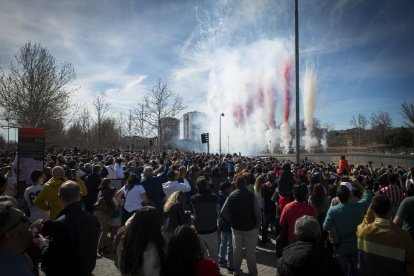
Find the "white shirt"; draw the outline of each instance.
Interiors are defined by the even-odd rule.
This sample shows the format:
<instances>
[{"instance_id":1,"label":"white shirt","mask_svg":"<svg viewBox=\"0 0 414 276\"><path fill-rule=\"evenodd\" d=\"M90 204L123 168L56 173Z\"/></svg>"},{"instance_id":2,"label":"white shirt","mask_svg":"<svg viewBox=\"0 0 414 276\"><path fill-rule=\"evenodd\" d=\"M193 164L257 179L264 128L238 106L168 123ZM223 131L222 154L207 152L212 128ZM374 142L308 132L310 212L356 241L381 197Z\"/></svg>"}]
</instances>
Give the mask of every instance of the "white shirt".
<instances>
[{"instance_id":1,"label":"white shirt","mask_svg":"<svg viewBox=\"0 0 414 276\"><path fill-rule=\"evenodd\" d=\"M125 196L125 200L124 209L130 212L134 211L138 209L142 208L142 199L141 194L145 194L145 190L143 186L141 185L135 185L131 190L127 190L127 185L124 185L120 190L124 195Z\"/></svg>"},{"instance_id":2,"label":"white shirt","mask_svg":"<svg viewBox=\"0 0 414 276\"><path fill-rule=\"evenodd\" d=\"M116 175L115 165L111 164L113 165L110 165L106 166L107 172L108 170L108 174L107 178L112 179L110 180L117 179L117 173Z\"/></svg>"},{"instance_id":3,"label":"white shirt","mask_svg":"<svg viewBox=\"0 0 414 276\"><path fill-rule=\"evenodd\" d=\"M43 185L37 184L39 185L30 186L25 190L24 194L24 198L26 201L28 205L30 212L30 218L31 222L33 222L39 219L48 220L49 216L49 211L45 210L42 209L33 205L34 200L43 188Z\"/></svg>"},{"instance_id":4,"label":"white shirt","mask_svg":"<svg viewBox=\"0 0 414 276\"><path fill-rule=\"evenodd\" d=\"M169 181L165 183L162 184L164 193L165 193L166 200L168 199L170 195L177 191L180 191L187 192L191 191L191 187L187 179L185 177L184 179L184 183L178 183L178 181Z\"/></svg>"},{"instance_id":5,"label":"white shirt","mask_svg":"<svg viewBox=\"0 0 414 276\"><path fill-rule=\"evenodd\" d=\"M115 170L117 178L118 179L123 179L124 177L124 175L122 163L121 164L117 163L115 163Z\"/></svg>"}]
</instances>

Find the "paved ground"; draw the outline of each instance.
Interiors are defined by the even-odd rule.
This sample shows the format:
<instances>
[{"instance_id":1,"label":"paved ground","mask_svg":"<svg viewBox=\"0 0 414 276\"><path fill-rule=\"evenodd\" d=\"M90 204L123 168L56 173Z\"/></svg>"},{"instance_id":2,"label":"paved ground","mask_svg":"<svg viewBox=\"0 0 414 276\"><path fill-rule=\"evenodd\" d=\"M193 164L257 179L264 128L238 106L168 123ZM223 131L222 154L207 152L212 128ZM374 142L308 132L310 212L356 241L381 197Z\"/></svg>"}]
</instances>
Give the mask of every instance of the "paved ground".
<instances>
[{"instance_id":1,"label":"paved ground","mask_svg":"<svg viewBox=\"0 0 414 276\"><path fill-rule=\"evenodd\" d=\"M256 253L258 272L260 276L272 276L276 275L276 270L275 266L276 260L274 239L271 244L270 242L264 247L256 246ZM103 256L98 256L97 263L94 273L95 276L105 276L120 275L120 273L115 266L111 255L107 255ZM242 267L243 272L247 275L248 270L247 265L245 260L243 260ZM227 272L227 269L221 268L220 271L221 275L232 275Z\"/></svg>"},{"instance_id":2,"label":"paved ground","mask_svg":"<svg viewBox=\"0 0 414 276\"><path fill-rule=\"evenodd\" d=\"M256 253L258 272L260 276L272 276L276 275L276 270L275 266L276 262L275 249L274 239L272 242L267 244L266 247L258 246L256 248ZM94 271L93 270L93 275L98 276L116 276L121 275L119 271L114 264L111 253L103 256L98 255L96 267ZM242 267L243 272L244 272L246 276L248 271L245 259L243 260ZM221 275L232 275L227 272L227 269L221 268L220 271ZM42 272L40 275L44 275Z\"/></svg>"}]
</instances>

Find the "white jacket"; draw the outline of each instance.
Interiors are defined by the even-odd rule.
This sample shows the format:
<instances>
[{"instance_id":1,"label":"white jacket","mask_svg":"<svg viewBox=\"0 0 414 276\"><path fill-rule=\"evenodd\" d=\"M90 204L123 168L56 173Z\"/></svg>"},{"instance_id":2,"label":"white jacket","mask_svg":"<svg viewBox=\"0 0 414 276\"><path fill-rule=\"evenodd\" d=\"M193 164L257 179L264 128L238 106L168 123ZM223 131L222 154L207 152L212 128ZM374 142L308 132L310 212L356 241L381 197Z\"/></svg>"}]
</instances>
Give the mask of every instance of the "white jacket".
<instances>
[{"instance_id":1,"label":"white jacket","mask_svg":"<svg viewBox=\"0 0 414 276\"><path fill-rule=\"evenodd\" d=\"M169 181L165 183L162 184L166 199L167 200L171 194L177 191L180 191L187 192L191 191L191 187L187 179L185 177L184 179L184 183L180 183L177 181Z\"/></svg>"}]
</instances>

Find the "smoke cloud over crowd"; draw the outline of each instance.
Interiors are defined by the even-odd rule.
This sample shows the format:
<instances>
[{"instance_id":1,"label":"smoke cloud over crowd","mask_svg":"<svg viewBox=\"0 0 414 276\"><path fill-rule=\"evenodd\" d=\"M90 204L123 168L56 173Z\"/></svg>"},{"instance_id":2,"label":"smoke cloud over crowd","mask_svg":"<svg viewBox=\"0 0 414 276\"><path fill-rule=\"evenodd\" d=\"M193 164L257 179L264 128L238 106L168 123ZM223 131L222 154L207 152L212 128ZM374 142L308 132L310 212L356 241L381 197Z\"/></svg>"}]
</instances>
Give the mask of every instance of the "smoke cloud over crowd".
<instances>
[{"instance_id":1,"label":"smoke cloud over crowd","mask_svg":"<svg viewBox=\"0 0 414 276\"><path fill-rule=\"evenodd\" d=\"M290 124L295 122L290 119L291 100L294 81L294 39L290 36L277 36L268 30L269 25L277 30L277 22L260 20L264 18L272 18L275 11L268 8L269 1L240 1L240 5L229 6L229 1L219 1L214 8L205 9L198 7L196 14L199 24L199 31L197 43L184 49L187 62L175 74L175 82L191 89L205 90L206 96L206 107L204 111L209 115L208 125L211 144L211 151L218 151L220 113L226 114L221 118L222 136L222 152L227 152L227 138L231 144L230 151L249 153L267 152L275 147L282 147L286 153L291 146L292 138ZM304 138L306 151L318 143L312 135L312 124L314 109L314 102L316 91L316 75L314 71L305 71L303 85L304 115L306 130Z\"/></svg>"}]
</instances>

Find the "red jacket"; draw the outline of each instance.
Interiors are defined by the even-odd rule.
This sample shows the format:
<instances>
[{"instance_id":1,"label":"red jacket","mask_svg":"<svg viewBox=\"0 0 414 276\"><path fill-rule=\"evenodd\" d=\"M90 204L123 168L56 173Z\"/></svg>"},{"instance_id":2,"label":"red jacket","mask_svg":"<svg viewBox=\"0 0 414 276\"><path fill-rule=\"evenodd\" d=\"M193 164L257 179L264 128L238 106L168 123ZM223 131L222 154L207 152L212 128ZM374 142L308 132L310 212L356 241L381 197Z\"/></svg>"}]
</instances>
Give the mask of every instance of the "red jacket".
<instances>
[{"instance_id":1,"label":"red jacket","mask_svg":"<svg viewBox=\"0 0 414 276\"><path fill-rule=\"evenodd\" d=\"M339 164L337 172L338 174L342 174L345 168L346 171L346 174L349 174L350 172L350 168L348 164L347 160L343 159L340 159L339 162Z\"/></svg>"}]
</instances>

